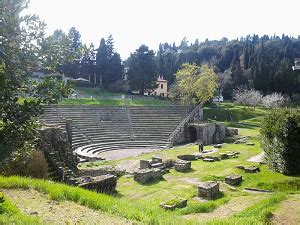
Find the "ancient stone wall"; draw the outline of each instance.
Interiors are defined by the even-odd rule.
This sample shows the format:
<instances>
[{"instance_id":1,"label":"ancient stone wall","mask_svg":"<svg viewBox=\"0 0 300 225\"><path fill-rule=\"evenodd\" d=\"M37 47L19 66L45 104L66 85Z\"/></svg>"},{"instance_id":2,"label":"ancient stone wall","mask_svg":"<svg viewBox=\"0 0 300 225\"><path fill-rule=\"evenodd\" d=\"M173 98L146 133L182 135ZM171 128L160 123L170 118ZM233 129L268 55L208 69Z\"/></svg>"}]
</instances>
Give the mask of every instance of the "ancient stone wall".
<instances>
[{"instance_id":1,"label":"ancient stone wall","mask_svg":"<svg viewBox=\"0 0 300 225\"><path fill-rule=\"evenodd\" d=\"M75 180L77 171L77 157L73 154L67 132L63 131L57 126L55 127L45 127L40 130L40 136L38 144L38 148L43 151L48 162L50 168L53 174L51 174L54 179L63 181L70 184L76 184Z\"/></svg>"},{"instance_id":2,"label":"ancient stone wall","mask_svg":"<svg viewBox=\"0 0 300 225\"><path fill-rule=\"evenodd\" d=\"M196 129L197 133L197 140L198 140L202 141L204 145L207 145L221 143L223 142L226 135L226 129L227 129L223 123L204 123L198 122L196 123L190 123L186 125L184 131L179 135L174 144L178 144L182 143L191 142L191 137L189 131L189 127L193 127Z\"/></svg>"}]
</instances>

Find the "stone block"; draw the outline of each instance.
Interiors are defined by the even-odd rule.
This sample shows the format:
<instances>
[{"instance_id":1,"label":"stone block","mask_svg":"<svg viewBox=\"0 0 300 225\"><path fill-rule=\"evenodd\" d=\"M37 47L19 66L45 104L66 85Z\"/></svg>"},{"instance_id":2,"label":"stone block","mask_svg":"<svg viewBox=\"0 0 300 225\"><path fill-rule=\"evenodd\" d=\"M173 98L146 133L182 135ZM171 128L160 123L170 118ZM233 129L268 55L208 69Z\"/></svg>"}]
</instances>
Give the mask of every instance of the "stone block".
<instances>
[{"instance_id":1,"label":"stone block","mask_svg":"<svg viewBox=\"0 0 300 225\"><path fill-rule=\"evenodd\" d=\"M163 161L164 164L166 168L169 168L174 166L174 160L172 159L167 159Z\"/></svg>"},{"instance_id":2,"label":"stone block","mask_svg":"<svg viewBox=\"0 0 300 225\"><path fill-rule=\"evenodd\" d=\"M148 169L152 166L151 165L149 160L140 160L140 169Z\"/></svg>"},{"instance_id":3,"label":"stone block","mask_svg":"<svg viewBox=\"0 0 300 225\"><path fill-rule=\"evenodd\" d=\"M176 171L186 171L190 169L191 169L191 162L183 160L176 160L174 164L174 167Z\"/></svg>"},{"instance_id":4,"label":"stone block","mask_svg":"<svg viewBox=\"0 0 300 225\"><path fill-rule=\"evenodd\" d=\"M230 175L226 177L225 178L225 183L226 183L230 185L239 185L242 181L242 176L240 175Z\"/></svg>"},{"instance_id":5,"label":"stone block","mask_svg":"<svg viewBox=\"0 0 300 225\"><path fill-rule=\"evenodd\" d=\"M221 160L228 159L229 159L229 158L228 154L224 153L219 153L219 156Z\"/></svg>"},{"instance_id":6,"label":"stone block","mask_svg":"<svg viewBox=\"0 0 300 225\"><path fill-rule=\"evenodd\" d=\"M255 144L251 142L247 142L246 145L252 146L256 145Z\"/></svg>"},{"instance_id":7,"label":"stone block","mask_svg":"<svg viewBox=\"0 0 300 225\"><path fill-rule=\"evenodd\" d=\"M226 136L231 136L238 135L238 128L227 128L226 131Z\"/></svg>"},{"instance_id":8,"label":"stone block","mask_svg":"<svg viewBox=\"0 0 300 225\"><path fill-rule=\"evenodd\" d=\"M222 144L216 144L215 143L214 148L222 148Z\"/></svg>"},{"instance_id":9,"label":"stone block","mask_svg":"<svg viewBox=\"0 0 300 225\"><path fill-rule=\"evenodd\" d=\"M155 156L153 157L152 158L152 163L162 163L162 158L158 157L159 156Z\"/></svg>"},{"instance_id":10,"label":"stone block","mask_svg":"<svg viewBox=\"0 0 300 225\"><path fill-rule=\"evenodd\" d=\"M184 199L176 196L176 197L173 198L167 201L160 204L161 207L168 210L174 210L176 208L183 208L187 206L187 199Z\"/></svg>"},{"instance_id":11,"label":"stone block","mask_svg":"<svg viewBox=\"0 0 300 225\"><path fill-rule=\"evenodd\" d=\"M195 155L190 155L186 154L188 155L180 155L176 157L179 159L184 160L191 161L196 159Z\"/></svg>"},{"instance_id":12,"label":"stone block","mask_svg":"<svg viewBox=\"0 0 300 225\"><path fill-rule=\"evenodd\" d=\"M134 173L134 180L138 182L143 184L151 182L155 180L161 179L162 177L163 172L160 169L154 168L150 169L143 169L139 170Z\"/></svg>"},{"instance_id":13,"label":"stone block","mask_svg":"<svg viewBox=\"0 0 300 225\"><path fill-rule=\"evenodd\" d=\"M78 184L78 186L89 190L93 190L99 192L103 192L110 193L114 192L116 187L117 181L117 177L113 175L100 175L102 176L90 177L82 177L78 179L79 186Z\"/></svg>"},{"instance_id":14,"label":"stone block","mask_svg":"<svg viewBox=\"0 0 300 225\"><path fill-rule=\"evenodd\" d=\"M164 169L165 168L165 164L163 163L155 163L150 166L153 168Z\"/></svg>"},{"instance_id":15,"label":"stone block","mask_svg":"<svg viewBox=\"0 0 300 225\"><path fill-rule=\"evenodd\" d=\"M216 197L220 192L219 187L219 183L212 181L210 182L204 183L198 186L198 195L199 197L208 198L210 199Z\"/></svg>"},{"instance_id":16,"label":"stone block","mask_svg":"<svg viewBox=\"0 0 300 225\"><path fill-rule=\"evenodd\" d=\"M248 166L250 167L245 167L244 169L246 173L255 173L260 172L260 169L258 167L254 166Z\"/></svg>"},{"instance_id":17,"label":"stone block","mask_svg":"<svg viewBox=\"0 0 300 225\"><path fill-rule=\"evenodd\" d=\"M206 162L213 162L216 161L212 158L204 158L203 161Z\"/></svg>"}]
</instances>

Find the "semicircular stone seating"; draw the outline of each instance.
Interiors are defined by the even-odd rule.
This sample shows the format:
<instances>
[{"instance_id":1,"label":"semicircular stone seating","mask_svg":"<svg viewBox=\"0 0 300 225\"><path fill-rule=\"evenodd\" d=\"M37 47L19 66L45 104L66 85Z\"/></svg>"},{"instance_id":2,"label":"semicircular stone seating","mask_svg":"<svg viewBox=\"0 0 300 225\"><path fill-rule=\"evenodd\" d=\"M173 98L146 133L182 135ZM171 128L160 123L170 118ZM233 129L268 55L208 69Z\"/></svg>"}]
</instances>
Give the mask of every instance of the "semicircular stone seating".
<instances>
[{"instance_id":1,"label":"semicircular stone seating","mask_svg":"<svg viewBox=\"0 0 300 225\"><path fill-rule=\"evenodd\" d=\"M180 122L187 114L187 107L183 106L141 106L127 107L113 106L109 107L87 106L83 105L77 106L71 106L57 105L53 106L44 106L44 124L59 125L64 129L66 120L72 120L72 147L75 153L82 159L95 159L99 153L106 151L123 149L126 150L144 148L151 148L155 149L167 147L170 143L166 142L168 138Z\"/></svg>"}]
</instances>

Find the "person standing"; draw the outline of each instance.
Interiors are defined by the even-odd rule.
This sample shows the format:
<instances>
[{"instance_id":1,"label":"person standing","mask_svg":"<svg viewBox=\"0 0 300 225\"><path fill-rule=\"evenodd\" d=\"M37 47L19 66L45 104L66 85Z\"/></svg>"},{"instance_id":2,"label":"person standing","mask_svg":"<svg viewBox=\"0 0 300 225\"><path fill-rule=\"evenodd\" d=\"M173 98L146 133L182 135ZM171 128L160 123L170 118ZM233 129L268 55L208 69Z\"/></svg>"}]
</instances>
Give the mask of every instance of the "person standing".
<instances>
[{"instance_id":1,"label":"person standing","mask_svg":"<svg viewBox=\"0 0 300 225\"><path fill-rule=\"evenodd\" d=\"M198 146L199 152L202 152L204 147L204 145L202 141L199 141Z\"/></svg>"}]
</instances>

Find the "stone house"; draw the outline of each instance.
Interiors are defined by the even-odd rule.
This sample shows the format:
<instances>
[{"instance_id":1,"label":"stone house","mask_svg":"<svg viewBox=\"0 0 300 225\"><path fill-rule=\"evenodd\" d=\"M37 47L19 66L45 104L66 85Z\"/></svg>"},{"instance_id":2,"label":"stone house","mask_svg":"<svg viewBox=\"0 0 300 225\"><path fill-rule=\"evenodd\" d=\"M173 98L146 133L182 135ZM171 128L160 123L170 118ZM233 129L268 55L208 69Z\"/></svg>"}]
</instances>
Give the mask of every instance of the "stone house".
<instances>
[{"instance_id":1,"label":"stone house","mask_svg":"<svg viewBox=\"0 0 300 225\"><path fill-rule=\"evenodd\" d=\"M160 76L157 79L156 84L158 85L156 89L152 90L148 90L148 91L143 94L145 95L149 95L147 96L151 95L163 97L168 97L168 81L162 78L164 77Z\"/></svg>"}]
</instances>

